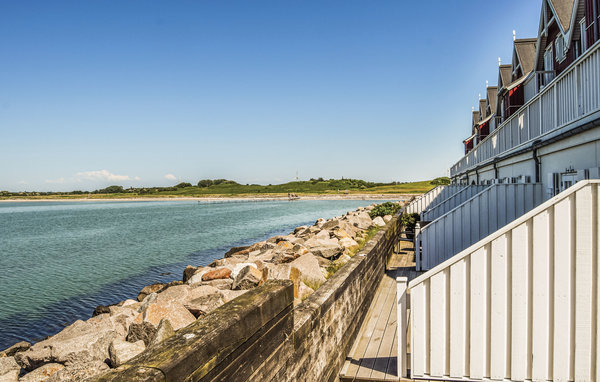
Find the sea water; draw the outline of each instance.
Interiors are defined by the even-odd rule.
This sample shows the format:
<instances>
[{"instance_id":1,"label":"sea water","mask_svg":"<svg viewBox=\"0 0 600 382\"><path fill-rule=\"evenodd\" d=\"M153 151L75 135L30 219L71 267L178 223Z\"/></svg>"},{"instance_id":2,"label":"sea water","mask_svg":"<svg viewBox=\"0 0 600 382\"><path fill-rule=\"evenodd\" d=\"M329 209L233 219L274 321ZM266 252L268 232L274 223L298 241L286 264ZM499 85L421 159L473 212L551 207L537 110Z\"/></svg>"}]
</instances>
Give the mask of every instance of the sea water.
<instances>
[{"instance_id":1,"label":"sea water","mask_svg":"<svg viewBox=\"0 0 600 382\"><path fill-rule=\"evenodd\" d=\"M153 283L180 280L185 265L204 266L219 258L232 246L247 245L278 234L287 234L297 226L311 224L318 218L330 218L374 202L362 200L300 200L296 201L280 201L199 203L195 201L114 201L6 202L0 203L0 350L22 340L34 342L56 333L77 319L88 319L97 305L110 305L129 298L135 299L142 287Z\"/></svg>"}]
</instances>

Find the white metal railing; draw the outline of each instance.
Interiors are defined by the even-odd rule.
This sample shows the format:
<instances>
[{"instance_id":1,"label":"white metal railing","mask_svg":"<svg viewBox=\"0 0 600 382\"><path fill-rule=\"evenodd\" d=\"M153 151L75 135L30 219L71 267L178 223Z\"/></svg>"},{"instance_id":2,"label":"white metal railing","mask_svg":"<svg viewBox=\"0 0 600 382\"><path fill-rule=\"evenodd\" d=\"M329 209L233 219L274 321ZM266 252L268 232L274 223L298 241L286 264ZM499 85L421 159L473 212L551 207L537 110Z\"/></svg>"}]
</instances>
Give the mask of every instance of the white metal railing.
<instances>
[{"instance_id":1,"label":"white metal railing","mask_svg":"<svg viewBox=\"0 0 600 382\"><path fill-rule=\"evenodd\" d=\"M490 185L470 185L472 186L467 186L450 197L437 205L422 212L421 217L421 221L432 221L440 217L466 201L485 189L490 187Z\"/></svg>"},{"instance_id":2,"label":"white metal railing","mask_svg":"<svg viewBox=\"0 0 600 382\"><path fill-rule=\"evenodd\" d=\"M415 252L417 270L428 270L453 256L459 252L539 205L544 201L543 187L541 183L531 183L529 184L498 184L492 185L452 210L422 228L415 238Z\"/></svg>"},{"instance_id":3,"label":"white metal railing","mask_svg":"<svg viewBox=\"0 0 600 382\"><path fill-rule=\"evenodd\" d=\"M545 134L563 127L575 121L600 110L600 41L595 44L556 78L545 87L533 98L507 119L467 154L450 168L451 178L481 163L518 146L529 142Z\"/></svg>"},{"instance_id":4,"label":"white metal railing","mask_svg":"<svg viewBox=\"0 0 600 382\"><path fill-rule=\"evenodd\" d=\"M410 282L408 288L410 299L411 377L419 379L527 381L600 381L600 321L598 315L600 292L600 262L598 258L600 205L598 180L582 181ZM398 292L405 295L398 297L399 307L406 309L406 293L402 284L404 280L398 280ZM408 333L407 320L398 320L399 333ZM399 351L399 366L406 363L406 348Z\"/></svg>"},{"instance_id":5,"label":"white metal railing","mask_svg":"<svg viewBox=\"0 0 600 382\"><path fill-rule=\"evenodd\" d=\"M420 213L426 209L431 208L442 202L466 186L462 185L445 185L443 186L438 186L424 194L418 197L409 204L406 209L407 213Z\"/></svg>"}]
</instances>

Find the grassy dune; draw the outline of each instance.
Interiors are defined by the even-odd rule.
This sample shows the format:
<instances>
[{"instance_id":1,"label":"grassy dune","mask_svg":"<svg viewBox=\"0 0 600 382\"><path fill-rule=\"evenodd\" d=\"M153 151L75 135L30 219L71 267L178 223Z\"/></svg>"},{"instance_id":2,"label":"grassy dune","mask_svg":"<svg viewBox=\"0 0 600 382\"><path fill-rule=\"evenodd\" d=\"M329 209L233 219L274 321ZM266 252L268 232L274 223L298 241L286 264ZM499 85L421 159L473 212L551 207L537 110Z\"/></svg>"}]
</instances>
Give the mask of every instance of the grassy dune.
<instances>
[{"instance_id":1,"label":"grassy dune","mask_svg":"<svg viewBox=\"0 0 600 382\"><path fill-rule=\"evenodd\" d=\"M54 193L50 194L46 193L40 194L35 193L4 195L0 195L0 199L8 200L13 199L73 199L92 198L97 199L153 198L184 197L276 197L287 196L289 192L302 196L334 195L389 194L418 194L426 192L434 187L429 181L425 181L397 184L378 184L366 186L363 181L341 180L326 181L298 181L275 185L243 185L232 182L204 187L195 186L178 188L173 187L161 188L131 189L121 193L94 193L90 194Z\"/></svg>"}]
</instances>

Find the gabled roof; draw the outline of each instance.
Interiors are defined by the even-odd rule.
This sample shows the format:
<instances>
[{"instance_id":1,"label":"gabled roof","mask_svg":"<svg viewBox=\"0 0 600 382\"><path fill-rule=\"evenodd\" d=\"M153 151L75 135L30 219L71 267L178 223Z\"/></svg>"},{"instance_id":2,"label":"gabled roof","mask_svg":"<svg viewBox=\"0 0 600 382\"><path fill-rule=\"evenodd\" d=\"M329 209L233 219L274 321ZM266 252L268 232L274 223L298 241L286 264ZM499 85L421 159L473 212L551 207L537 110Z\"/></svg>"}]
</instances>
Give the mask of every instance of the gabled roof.
<instances>
[{"instance_id":1,"label":"gabled roof","mask_svg":"<svg viewBox=\"0 0 600 382\"><path fill-rule=\"evenodd\" d=\"M499 68L499 77L498 88L502 89L502 88L511 83L512 71L512 65L508 64L504 65L500 65Z\"/></svg>"},{"instance_id":2,"label":"gabled roof","mask_svg":"<svg viewBox=\"0 0 600 382\"><path fill-rule=\"evenodd\" d=\"M533 70L535 62L535 57L537 41L537 38L531 38L529 39L518 39L514 41L514 50L516 54L522 69L524 75L526 75Z\"/></svg>"},{"instance_id":3,"label":"gabled roof","mask_svg":"<svg viewBox=\"0 0 600 382\"><path fill-rule=\"evenodd\" d=\"M472 114L472 125L474 126L478 124L480 117L480 115L479 111L473 111Z\"/></svg>"},{"instance_id":4,"label":"gabled roof","mask_svg":"<svg viewBox=\"0 0 600 382\"><path fill-rule=\"evenodd\" d=\"M549 0L561 26L563 32L570 30L571 21L575 0Z\"/></svg>"},{"instance_id":5,"label":"gabled roof","mask_svg":"<svg viewBox=\"0 0 600 382\"><path fill-rule=\"evenodd\" d=\"M490 86L492 87L487 87L487 101L491 111L491 114L495 114L496 112L497 99L498 91L498 87L494 86Z\"/></svg>"},{"instance_id":6,"label":"gabled roof","mask_svg":"<svg viewBox=\"0 0 600 382\"><path fill-rule=\"evenodd\" d=\"M480 119L484 119L486 116L486 102L487 102L485 98L479 100L479 107L480 115Z\"/></svg>"}]
</instances>

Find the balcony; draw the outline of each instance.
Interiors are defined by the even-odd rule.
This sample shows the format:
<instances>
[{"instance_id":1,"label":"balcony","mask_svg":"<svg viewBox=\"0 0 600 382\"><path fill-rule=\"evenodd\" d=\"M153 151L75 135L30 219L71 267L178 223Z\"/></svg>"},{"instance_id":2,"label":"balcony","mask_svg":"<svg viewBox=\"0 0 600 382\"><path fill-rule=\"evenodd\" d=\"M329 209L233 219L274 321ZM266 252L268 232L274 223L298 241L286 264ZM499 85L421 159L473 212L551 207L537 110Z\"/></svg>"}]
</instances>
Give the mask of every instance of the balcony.
<instances>
[{"instance_id":1,"label":"balcony","mask_svg":"<svg viewBox=\"0 0 600 382\"><path fill-rule=\"evenodd\" d=\"M516 148L523 147L536 140L600 110L600 52L600 41L591 47L578 59L559 75L553 78L554 74L549 72L542 72L536 73L536 79L539 91L534 97L513 114L507 118L493 131L467 154L450 168L450 176L455 177L486 163Z\"/></svg>"}]
</instances>

